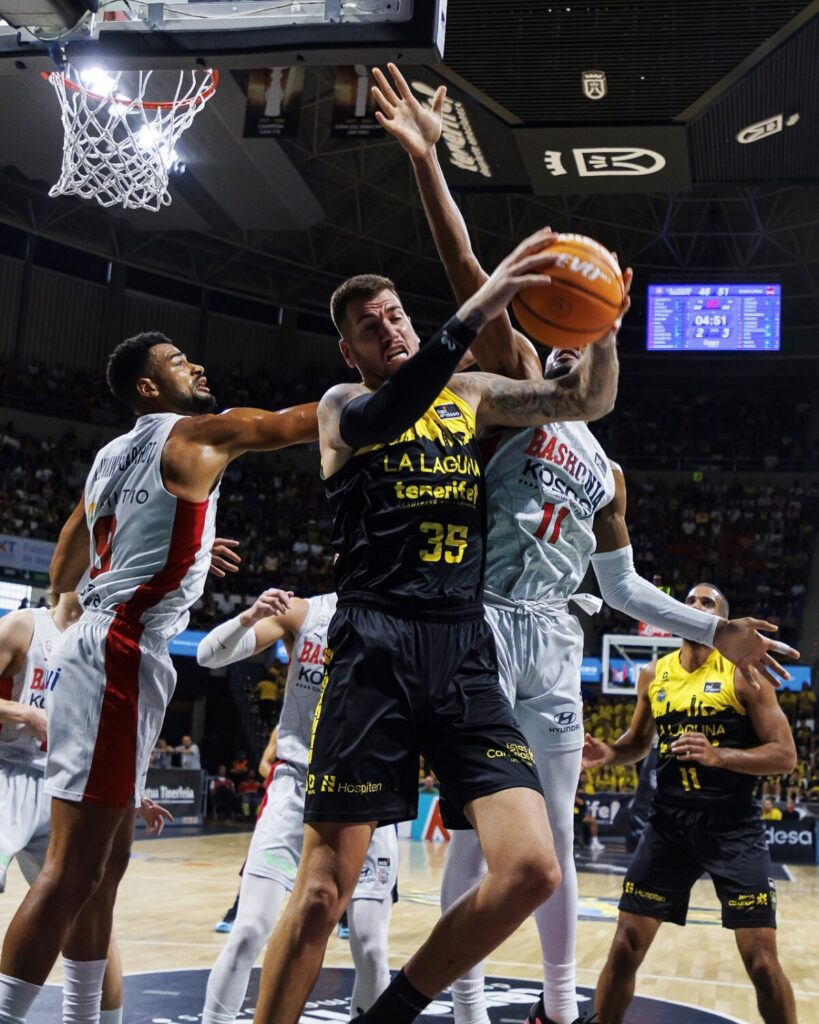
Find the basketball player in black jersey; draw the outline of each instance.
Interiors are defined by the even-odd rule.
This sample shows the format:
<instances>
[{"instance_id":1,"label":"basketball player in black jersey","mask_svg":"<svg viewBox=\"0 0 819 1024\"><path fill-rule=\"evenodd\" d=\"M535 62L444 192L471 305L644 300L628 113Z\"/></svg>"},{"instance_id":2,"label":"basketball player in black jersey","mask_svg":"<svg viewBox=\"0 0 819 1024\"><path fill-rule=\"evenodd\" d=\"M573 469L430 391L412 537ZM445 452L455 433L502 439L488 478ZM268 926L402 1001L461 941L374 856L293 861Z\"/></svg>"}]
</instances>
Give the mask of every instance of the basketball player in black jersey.
<instances>
[{"instance_id":1,"label":"basketball player in black jersey","mask_svg":"<svg viewBox=\"0 0 819 1024\"><path fill-rule=\"evenodd\" d=\"M645 667L639 675L636 707L628 730L611 746L587 735L583 767L634 763L648 755L655 733L659 736L656 785L651 816L626 874L616 934L597 987L596 1006L600 1024L621 1024L633 996L636 973L663 921L685 925L690 889L705 871L710 873L722 906L722 926L733 930L744 964L756 990L759 1011L766 1024L797 1024L793 992L778 960L775 937L775 891L763 824L751 797L758 775L789 773L796 763L796 751L789 725L771 687L753 688L738 669L713 648L683 640L681 648ZM700 583L691 589L686 603L716 615L728 616L728 601L714 585Z\"/></svg>"},{"instance_id":2,"label":"basketball player in black jersey","mask_svg":"<svg viewBox=\"0 0 819 1024\"><path fill-rule=\"evenodd\" d=\"M560 883L550 830L533 758L498 683L494 643L483 616L482 597L485 529L484 488L476 435L482 422L523 425L554 419L598 418L610 410L616 394L617 362L614 328L589 349L577 378L518 383L490 374L450 375L484 323L501 312L521 287L549 284L543 275L554 259L541 251L555 236L542 230L520 245L423 350L390 280L367 276L350 279L335 292L331 306L345 361L359 369L363 383L333 387L319 405L322 468L335 517L338 611L330 626L324 691L314 720L307 786L304 855L289 906L269 942L255 1020L267 1024L295 1024L319 970L327 939L350 896L375 826L416 816L418 756L423 751L440 781L446 822L477 829L490 870L481 883L439 921L431 936L360 1021L406 1024L444 987L497 946Z\"/></svg>"}]
</instances>

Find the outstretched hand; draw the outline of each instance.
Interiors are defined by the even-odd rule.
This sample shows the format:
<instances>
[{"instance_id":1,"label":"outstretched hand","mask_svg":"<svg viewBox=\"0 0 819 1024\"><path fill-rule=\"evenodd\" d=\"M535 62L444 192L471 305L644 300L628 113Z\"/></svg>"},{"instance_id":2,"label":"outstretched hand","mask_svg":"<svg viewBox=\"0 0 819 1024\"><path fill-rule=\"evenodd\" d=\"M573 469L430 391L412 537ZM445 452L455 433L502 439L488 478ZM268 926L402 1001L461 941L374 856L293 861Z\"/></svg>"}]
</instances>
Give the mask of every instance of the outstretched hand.
<instances>
[{"instance_id":1,"label":"outstretched hand","mask_svg":"<svg viewBox=\"0 0 819 1024\"><path fill-rule=\"evenodd\" d=\"M481 287L461 308L458 313L459 319L479 330L484 323L503 313L514 296L523 288L547 286L552 282L546 271L554 265L558 257L547 250L557 239L557 234L548 227L536 232L519 244L514 251L501 262Z\"/></svg>"},{"instance_id":2,"label":"outstretched hand","mask_svg":"<svg viewBox=\"0 0 819 1024\"><path fill-rule=\"evenodd\" d=\"M779 627L766 621L748 617L722 621L717 627L714 639L714 647L738 668L748 683L757 690L763 681L777 688L791 678L789 672L774 658L774 654L797 660L800 656L800 652L780 641L764 636L759 631L776 632Z\"/></svg>"},{"instance_id":3,"label":"outstretched hand","mask_svg":"<svg viewBox=\"0 0 819 1024\"><path fill-rule=\"evenodd\" d=\"M379 108L374 115L382 127L396 138L411 158L422 158L434 148L442 133L442 116L446 93L446 86L439 86L429 106L420 103L396 65L391 63L387 65L396 88L394 88L380 69L374 67L373 74L378 85L372 88L372 94Z\"/></svg>"},{"instance_id":4,"label":"outstretched hand","mask_svg":"<svg viewBox=\"0 0 819 1024\"><path fill-rule=\"evenodd\" d=\"M238 540L223 538L215 538L211 550L211 561L208 572L219 578L225 577L226 573L237 573L242 560L240 555L234 549L240 544Z\"/></svg>"},{"instance_id":5,"label":"outstretched hand","mask_svg":"<svg viewBox=\"0 0 819 1024\"><path fill-rule=\"evenodd\" d=\"M582 769L588 769L601 767L609 763L613 760L613 753L609 745L603 741L586 733L584 740L584 745L582 755Z\"/></svg>"},{"instance_id":6,"label":"outstretched hand","mask_svg":"<svg viewBox=\"0 0 819 1024\"><path fill-rule=\"evenodd\" d=\"M284 591L277 588L269 588L262 593L248 610L240 614L239 619L242 626L249 628L266 617L284 615L290 608L293 591Z\"/></svg>"}]
</instances>

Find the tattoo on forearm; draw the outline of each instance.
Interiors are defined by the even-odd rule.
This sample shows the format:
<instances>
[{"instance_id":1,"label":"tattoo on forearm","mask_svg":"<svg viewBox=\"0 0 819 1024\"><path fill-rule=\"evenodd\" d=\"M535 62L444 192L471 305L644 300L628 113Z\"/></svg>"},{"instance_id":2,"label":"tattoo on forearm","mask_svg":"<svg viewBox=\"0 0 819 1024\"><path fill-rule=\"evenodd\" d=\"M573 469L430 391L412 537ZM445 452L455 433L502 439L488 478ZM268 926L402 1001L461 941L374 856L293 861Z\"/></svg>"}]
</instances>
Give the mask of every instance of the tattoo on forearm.
<instances>
[{"instance_id":1,"label":"tattoo on forearm","mask_svg":"<svg viewBox=\"0 0 819 1024\"><path fill-rule=\"evenodd\" d=\"M486 317L483 311L478 308L468 314L464 322L465 326L477 333L479 332L486 322Z\"/></svg>"}]
</instances>

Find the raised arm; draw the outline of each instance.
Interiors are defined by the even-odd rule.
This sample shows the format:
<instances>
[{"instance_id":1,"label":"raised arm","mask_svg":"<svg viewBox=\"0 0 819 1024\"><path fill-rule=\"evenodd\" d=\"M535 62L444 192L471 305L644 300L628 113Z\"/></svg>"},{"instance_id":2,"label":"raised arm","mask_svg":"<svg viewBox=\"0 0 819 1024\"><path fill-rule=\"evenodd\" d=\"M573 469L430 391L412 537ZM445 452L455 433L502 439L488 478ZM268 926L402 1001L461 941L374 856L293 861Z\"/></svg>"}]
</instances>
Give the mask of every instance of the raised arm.
<instances>
[{"instance_id":1,"label":"raised arm","mask_svg":"<svg viewBox=\"0 0 819 1024\"><path fill-rule=\"evenodd\" d=\"M585 741L582 764L584 768L595 768L610 764L633 764L648 756L656 731L649 698L649 687L655 676L657 663L652 662L645 666L639 673L636 704L628 729L611 745L587 735Z\"/></svg>"},{"instance_id":2,"label":"raised arm","mask_svg":"<svg viewBox=\"0 0 819 1024\"><path fill-rule=\"evenodd\" d=\"M50 579L52 587L58 594L76 591L81 578L89 566L90 556L90 541L85 511L84 494L61 529L50 567Z\"/></svg>"},{"instance_id":3,"label":"raised arm","mask_svg":"<svg viewBox=\"0 0 819 1024\"><path fill-rule=\"evenodd\" d=\"M379 123L398 140L410 158L427 220L439 255L458 303L463 304L482 286L489 276L476 258L464 219L450 192L437 156L436 145L441 135L443 110L446 99L446 88L441 86L428 106L419 102L396 65L389 63L388 68L395 84L395 89L380 69L373 70L378 86L373 89L373 94L380 109L375 113ZM540 361L532 343L513 327L505 312L485 325L469 349L480 369L518 380L539 379L542 375Z\"/></svg>"},{"instance_id":4,"label":"raised arm","mask_svg":"<svg viewBox=\"0 0 819 1024\"><path fill-rule=\"evenodd\" d=\"M757 630L776 631L776 626L753 618L727 619L687 605L666 594L636 572L626 519L627 499L626 482L621 468L612 462L611 466L615 482L615 497L596 513L594 524L597 552L592 557L592 564L603 599L611 608L693 642L714 647L738 668L753 686L759 686L759 675L775 686L779 685L778 677L789 679L789 673L773 657L771 651L798 659L799 653L786 645L761 635Z\"/></svg>"},{"instance_id":5,"label":"raised arm","mask_svg":"<svg viewBox=\"0 0 819 1024\"><path fill-rule=\"evenodd\" d=\"M198 664L205 667L218 668L235 663L262 652L281 639L291 640L302 624L306 615L308 606L305 600L293 597L291 593L272 588L263 592L250 608L210 631L199 643L196 656Z\"/></svg>"},{"instance_id":6,"label":"raised arm","mask_svg":"<svg viewBox=\"0 0 819 1024\"><path fill-rule=\"evenodd\" d=\"M559 378L521 381L512 381L493 374L477 373L459 376L458 382L476 409L479 428L490 426L536 426L547 422L575 420L590 422L601 418L613 410L616 397L619 371L616 343L618 324L601 340L589 346L571 373Z\"/></svg>"},{"instance_id":7,"label":"raised arm","mask_svg":"<svg viewBox=\"0 0 819 1024\"><path fill-rule=\"evenodd\" d=\"M714 746L709 738L698 732L688 732L673 743L670 748L680 761L690 761L749 775L785 774L793 771L797 762L797 753L789 723L778 702L774 691L769 687L756 688L749 686L738 669L734 681L737 695L747 709L749 718L760 743L753 748L737 749Z\"/></svg>"}]
</instances>

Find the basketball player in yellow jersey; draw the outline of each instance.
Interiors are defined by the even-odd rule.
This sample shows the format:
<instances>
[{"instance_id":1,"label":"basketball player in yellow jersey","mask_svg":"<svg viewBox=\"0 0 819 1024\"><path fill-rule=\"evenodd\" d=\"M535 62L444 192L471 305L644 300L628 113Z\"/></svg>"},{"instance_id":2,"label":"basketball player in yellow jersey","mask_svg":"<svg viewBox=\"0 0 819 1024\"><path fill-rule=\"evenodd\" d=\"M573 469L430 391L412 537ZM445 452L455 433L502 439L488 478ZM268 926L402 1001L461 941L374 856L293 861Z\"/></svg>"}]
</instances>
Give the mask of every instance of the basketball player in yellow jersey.
<instances>
[{"instance_id":1,"label":"basketball player in yellow jersey","mask_svg":"<svg viewBox=\"0 0 819 1024\"><path fill-rule=\"evenodd\" d=\"M685 924L691 886L706 871L711 875L722 906L722 926L733 930L746 969L756 991L759 1011L766 1024L797 1024L793 992L778 960L775 937L775 891L762 821L751 797L757 775L790 773L797 759L790 727L771 687L752 688L735 666L711 647L684 641L680 649L646 666L639 675L636 707L628 730L611 746L590 736L586 738L583 767L636 763L648 754L656 731L659 737L657 783L650 820L625 876L616 935L597 986L596 1007L600 1024L621 1024L633 996L636 973L662 922ZM686 603L715 615L728 616L728 601L712 584L698 584L691 589Z\"/></svg>"}]
</instances>

